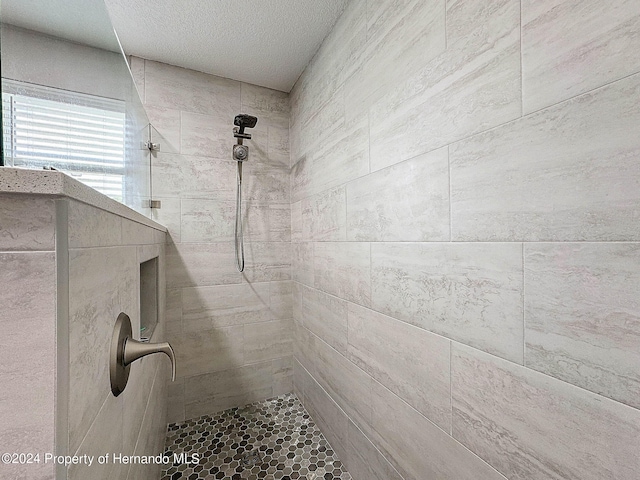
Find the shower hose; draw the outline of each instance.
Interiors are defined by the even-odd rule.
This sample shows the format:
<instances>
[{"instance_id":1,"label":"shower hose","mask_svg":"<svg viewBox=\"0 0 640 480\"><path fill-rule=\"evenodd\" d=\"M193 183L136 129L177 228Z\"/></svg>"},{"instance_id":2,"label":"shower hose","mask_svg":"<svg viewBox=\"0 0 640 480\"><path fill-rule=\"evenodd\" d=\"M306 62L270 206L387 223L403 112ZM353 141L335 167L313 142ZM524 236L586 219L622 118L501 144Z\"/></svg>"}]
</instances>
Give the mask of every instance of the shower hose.
<instances>
[{"instance_id":1,"label":"shower hose","mask_svg":"<svg viewBox=\"0 0 640 480\"><path fill-rule=\"evenodd\" d=\"M239 272L243 272L245 266L244 247L243 237L242 214L242 161L237 161L237 185L236 208L235 235L235 247L236 265Z\"/></svg>"}]
</instances>

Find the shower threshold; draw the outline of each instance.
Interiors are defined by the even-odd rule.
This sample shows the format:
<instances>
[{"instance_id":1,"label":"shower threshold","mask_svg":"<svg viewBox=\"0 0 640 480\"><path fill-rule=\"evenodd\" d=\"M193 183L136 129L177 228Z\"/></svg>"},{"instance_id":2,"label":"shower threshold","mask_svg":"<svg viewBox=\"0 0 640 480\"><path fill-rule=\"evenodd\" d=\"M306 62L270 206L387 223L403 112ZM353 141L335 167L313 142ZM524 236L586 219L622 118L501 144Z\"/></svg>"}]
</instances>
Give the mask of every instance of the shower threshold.
<instances>
[{"instance_id":1,"label":"shower threshold","mask_svg":"<svg viewBox=\"0 0 640 480\"><path fill-rule=\"evenodd\" d=\"M177 459L177 464L169 465L162 471L161 480L246 480L352 480L350 475L296 396L291 393L242 407L229 409L212 415L207 415L179 423L169 424L165 446L165 455Z\"/></svg>"}]
</instances>

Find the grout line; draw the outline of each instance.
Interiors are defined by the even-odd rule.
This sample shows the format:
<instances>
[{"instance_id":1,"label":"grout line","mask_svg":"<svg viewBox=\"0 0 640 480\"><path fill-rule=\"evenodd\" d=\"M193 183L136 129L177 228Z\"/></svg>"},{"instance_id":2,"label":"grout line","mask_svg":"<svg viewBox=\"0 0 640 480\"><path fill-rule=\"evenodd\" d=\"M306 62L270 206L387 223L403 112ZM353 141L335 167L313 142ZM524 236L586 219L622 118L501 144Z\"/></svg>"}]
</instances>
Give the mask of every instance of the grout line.
<instances>
[{"instance_id":1,"label":"grout line","mask_svg":"<svg viewBox=\"0 0 640 480\"><path fill-rule=\"evenodd\" d=\"M452 215L452 185L451 168L451 164L450 145L447 145L447 150L448 172L449 194L449 242L453 242L452 229L452 222L453 218Z\"/></svg>"},{"instance_id":2,"label":"grout line","mask_svg":"<svg viewBox=\"0 0 640 480\"><path fill-rule=\"evenodd\" d=\"M526 329L525 300L525 244L523 241L522 246L522 304L523 326L523 338L522 340L523 344L523 350L522 365L526 368Z\"/></svg>"},{"instance_id":3,"label":"grout line","mask_svg":"<svg viewBox=\"0 0 640 480\"><path fill-rule=\"evenodd\" d=\"M523 33L522 16L522 0L520 0L520 12L519 10L520 18L519 22L520 30L520 37L519 41L520 45L520 83L521 89L520 93L521 101L521 119L524 115L524 91L523 68L523 44L522 40L523 36L522 31Z\"/></svg>"},{"instance_id":4,"label":"grout line","mask_svg":"<svg viewBox=\"0 0 640 480\"><path fill-rule=\"evenodd\" d=\"M637 71L615 79L598 86L585 91L576 94L571 97L561 100L546 106L544 106L530 112L524 113L523 111L523 116L520 118L525 118L544 111L558 106L562 104L574 101L578 98L583 96L595 94L597 91L605 88L634 76L640 76L640 71Z\"/></svg>"},{"instance_id":5,"label":"grout line","mask_svg":"<svg viewBox=\"0 0 640 480\"><path fill-rule=\"evenodd\" d=\"M452 386L453 382L452 375L453 370L452 367L452 359L453 343L450 339L449 344L449 367L450 389L450 434L453 438L453 409L452 390Z\"/></svg>"}]
</instances>

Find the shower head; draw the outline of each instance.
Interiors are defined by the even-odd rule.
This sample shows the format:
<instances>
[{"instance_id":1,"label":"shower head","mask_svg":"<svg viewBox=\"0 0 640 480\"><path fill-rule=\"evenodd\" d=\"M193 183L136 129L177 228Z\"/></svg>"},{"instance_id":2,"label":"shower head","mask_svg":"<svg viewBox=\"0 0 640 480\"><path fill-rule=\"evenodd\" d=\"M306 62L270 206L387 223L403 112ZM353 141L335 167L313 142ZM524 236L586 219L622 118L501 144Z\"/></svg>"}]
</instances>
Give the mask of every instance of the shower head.
<instances>
[{"instance_id":1,"label":"shower head","mask_svg":"<svg viewBox=\"0 0 640 480\"><path fill-rule=\"evenodd\" d=\"M238 126L239 130L234 128L235 135L236 137L245 138L251 138L250 134L245 134L244 131L245 128L253 128L257 123L257 117L245 114L238 114L234 119L234 125Z\"/></svg>"}]
</instances>

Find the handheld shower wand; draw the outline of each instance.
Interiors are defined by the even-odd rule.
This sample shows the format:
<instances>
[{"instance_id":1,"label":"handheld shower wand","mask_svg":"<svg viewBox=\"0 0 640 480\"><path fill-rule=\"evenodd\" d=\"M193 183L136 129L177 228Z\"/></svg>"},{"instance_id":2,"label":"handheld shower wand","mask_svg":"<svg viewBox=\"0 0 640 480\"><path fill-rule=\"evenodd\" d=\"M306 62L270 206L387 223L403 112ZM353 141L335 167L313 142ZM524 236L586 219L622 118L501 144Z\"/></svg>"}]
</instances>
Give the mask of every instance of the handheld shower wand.
<instances>
[{"instance_id":1,"label":"handheld shower wand","mask_svg":"<svg viewBox=\"0 0 640 480\"><path fill-rule=\"evenodd\" d=\"M235 247L236 265L239 272L243 272L245 264L244 253L243 231L242 218L242 163L249 158L249 150L248 146L242 144L244 139L251 139L251 134L245 133L245 128L254 128L257 122L257 118L246 114L239 114L234 119L234 137L238 139L237 144L233 146L233 159L237 161L237 186L236 209L235 234Z\"/></svg>"}]
</instances>

